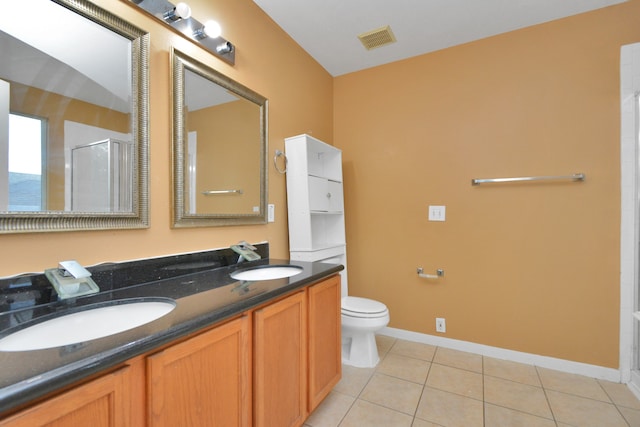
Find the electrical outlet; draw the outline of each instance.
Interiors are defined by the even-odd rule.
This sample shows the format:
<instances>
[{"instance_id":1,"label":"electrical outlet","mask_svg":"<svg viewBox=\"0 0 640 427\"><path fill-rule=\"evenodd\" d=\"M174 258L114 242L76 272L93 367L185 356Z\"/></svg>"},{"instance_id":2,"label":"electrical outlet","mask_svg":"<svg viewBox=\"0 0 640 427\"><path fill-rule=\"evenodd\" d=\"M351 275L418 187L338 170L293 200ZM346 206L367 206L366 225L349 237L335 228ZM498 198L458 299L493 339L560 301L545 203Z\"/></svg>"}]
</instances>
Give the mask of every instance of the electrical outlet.
<instances>
[{"instance_id":1,"label":"electrical outlet","mask_svg":"<svg viewBox=\"0 0 640 427\"><path fill-rule=\"evenodd\" d=\"M446 331L446 323L445 318L436 318L436 332L445 333Z\"/></svg>"}]
</instances>

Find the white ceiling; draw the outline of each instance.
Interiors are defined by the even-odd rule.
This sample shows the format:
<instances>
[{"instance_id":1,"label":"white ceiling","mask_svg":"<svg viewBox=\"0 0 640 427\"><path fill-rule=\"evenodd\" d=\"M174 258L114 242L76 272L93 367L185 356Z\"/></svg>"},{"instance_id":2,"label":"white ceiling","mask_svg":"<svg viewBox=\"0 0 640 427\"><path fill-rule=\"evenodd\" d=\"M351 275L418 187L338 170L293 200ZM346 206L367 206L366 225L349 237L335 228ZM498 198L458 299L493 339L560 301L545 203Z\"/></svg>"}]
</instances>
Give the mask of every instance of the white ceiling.
<instances>
[{"instance_id":1,"label":"white ceiling","mask_svg":"<svg viewBox=\"0 0 640 427\"><path fill-rule=\"evenodd\" d=\"M625 0L254 0L273 20L332 75L336 76L384 64L545 22L624 2ZM389 24L398 42L367 51L356 36Z\"/></svg>"}]
</instances>

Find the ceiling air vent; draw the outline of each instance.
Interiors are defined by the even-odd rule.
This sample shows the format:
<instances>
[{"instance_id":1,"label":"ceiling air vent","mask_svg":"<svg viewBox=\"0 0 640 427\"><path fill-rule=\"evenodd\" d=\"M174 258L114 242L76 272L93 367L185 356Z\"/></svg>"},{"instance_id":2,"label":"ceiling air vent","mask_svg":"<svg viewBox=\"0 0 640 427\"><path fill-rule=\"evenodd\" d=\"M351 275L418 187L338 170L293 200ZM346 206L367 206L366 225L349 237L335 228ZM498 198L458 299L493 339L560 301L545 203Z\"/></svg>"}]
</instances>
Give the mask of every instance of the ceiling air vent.
<instances>
[{"instance_id":1,"label":"ceiling air vent","mask_svg":"<svg viewBox=\"0 0 640 427\"><path fill-rule=\"evenodd\" d=\"M369 50L383 46L389 44L396 42L395 37L389 25L358 35L358 37L366 49Z\"/></svg>"}]
</instances>

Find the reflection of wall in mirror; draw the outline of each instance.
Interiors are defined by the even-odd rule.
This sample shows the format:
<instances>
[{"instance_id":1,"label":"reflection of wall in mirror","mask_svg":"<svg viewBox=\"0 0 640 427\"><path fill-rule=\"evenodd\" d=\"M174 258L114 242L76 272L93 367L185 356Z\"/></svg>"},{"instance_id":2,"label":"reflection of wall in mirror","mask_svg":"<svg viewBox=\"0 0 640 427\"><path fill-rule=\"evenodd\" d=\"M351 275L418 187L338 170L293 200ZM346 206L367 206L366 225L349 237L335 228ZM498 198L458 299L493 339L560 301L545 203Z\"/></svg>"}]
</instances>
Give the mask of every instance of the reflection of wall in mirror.
<instances>
[{"instance_id":1,"label":"reflection of wall in mirror","mask_svg":"<svg viewBox=\"0 0 640 427\"><path fill-rule=\"evenodd\" d=\"M65 181L64 122L68 120L102 128L111 129L117 132L126 133L130 130L130 115L42 90L17 83L11 82L10 110L16 112L46 118L48 122L47 149L48 156L47 161L47 199L48 203L47 210L60 211L65 209Z\"/></svg>"},{"instance_id":2,"label":"reflection of wall in mirror","mask_svg":"<svg viewBox=\"0 0 640 427\"><path fill-rule=\"evenodd\" d=\"M246 100L240 100L188 113L186 122L189 130L198 132L197 170L197 213L236 214L255 214L255 208L260 206L260 171L261 161L260 106ZM210 190L243 190L243 195L233 194L209 196L202 195L202 192Z\"/></svg>"}]
</instances>

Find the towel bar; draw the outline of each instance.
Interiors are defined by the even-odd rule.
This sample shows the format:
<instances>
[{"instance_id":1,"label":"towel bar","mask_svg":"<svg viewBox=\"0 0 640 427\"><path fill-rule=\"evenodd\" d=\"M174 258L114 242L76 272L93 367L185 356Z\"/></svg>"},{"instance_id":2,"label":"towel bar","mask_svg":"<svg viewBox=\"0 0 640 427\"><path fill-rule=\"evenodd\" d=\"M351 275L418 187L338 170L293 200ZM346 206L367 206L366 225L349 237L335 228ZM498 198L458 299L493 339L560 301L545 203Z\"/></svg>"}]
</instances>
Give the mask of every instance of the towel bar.
<instances>
[{"instance_id":1,"label":"towel bar","mask_svg":"<svg viewBox=\"0 0 640 427\"><path fill-rule=\"evenodd\" d=\"M539 176L519 177L501 178L479 179L472 179L472 185L477 185L485 183L500 183L517 182L530 181L553 180L565 180L580 181L584 181L586 177L584 173L577 173L572 175L560 176Z\"/></svg>"}]
</instances>

